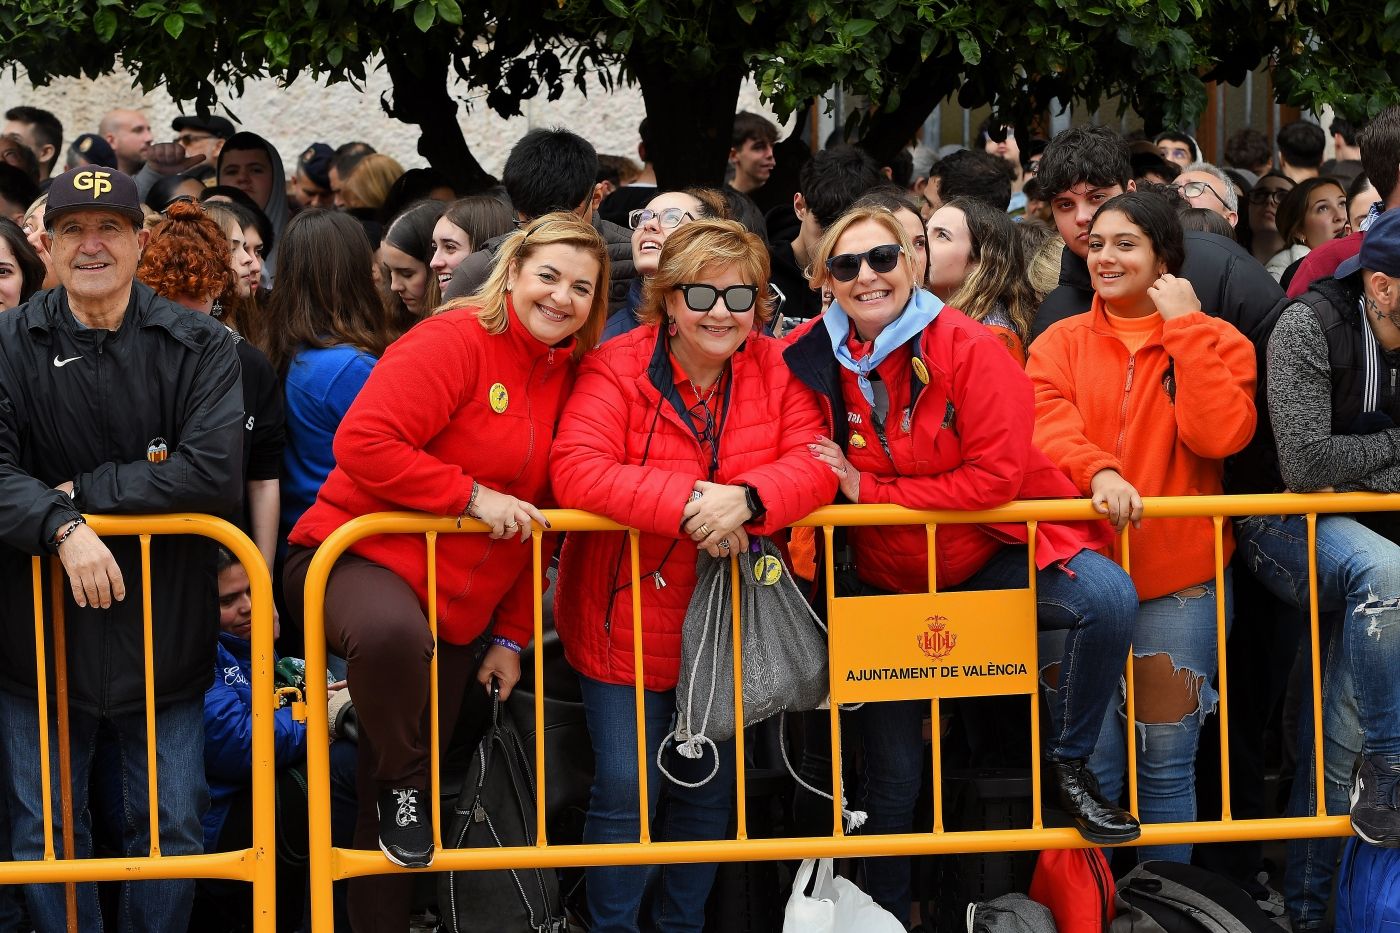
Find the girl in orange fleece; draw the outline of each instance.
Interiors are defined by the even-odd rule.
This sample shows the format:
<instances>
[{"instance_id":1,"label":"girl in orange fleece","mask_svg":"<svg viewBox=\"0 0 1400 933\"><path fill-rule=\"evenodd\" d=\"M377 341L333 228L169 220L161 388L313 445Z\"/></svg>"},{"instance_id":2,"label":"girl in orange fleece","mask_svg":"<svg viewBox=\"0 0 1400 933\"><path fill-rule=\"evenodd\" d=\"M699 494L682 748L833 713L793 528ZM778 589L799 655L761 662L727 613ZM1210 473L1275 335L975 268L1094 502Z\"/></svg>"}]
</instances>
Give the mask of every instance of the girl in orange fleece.
<instances>
[{"instance_id":1,"label":"girl in orange fleece","mask_svg":"<svg viewBox=\"0 0 1400 933\"><path fill-rule=\"evenodd\" d=\"M1201 721L1213 711L1218 697L1211 683L1217 668L1216 600L1223 597L1230 620L1229 592L1217 594L1211 519L1142 520L1142 497L1221 494L1224 458L1244 448L1255 430L1255 359L1252 345L1229 323L1204 313L1188 280L1177 276L1184 258L1182 228L1173 205L1156 193L1132 192L1110 199L1097 213L1090 228L1087 260L1095 295L1090 311L1056 323L1036 341L1028 368L1036 393L1035 444L1062 468L1119 531L1132 522L1131 574L1141 602L1133 639L1140 817L1144 823L1175 823L1195 820L1194 765ZM1122 719L1108 716L1091 764L1109 800L1121 793L1126 762ZM1142 847L1140 858L1190 861L1190 845ZM1223 560L1228 565L1234 545L1226 522Z\"/></svg>"}]
</instances>

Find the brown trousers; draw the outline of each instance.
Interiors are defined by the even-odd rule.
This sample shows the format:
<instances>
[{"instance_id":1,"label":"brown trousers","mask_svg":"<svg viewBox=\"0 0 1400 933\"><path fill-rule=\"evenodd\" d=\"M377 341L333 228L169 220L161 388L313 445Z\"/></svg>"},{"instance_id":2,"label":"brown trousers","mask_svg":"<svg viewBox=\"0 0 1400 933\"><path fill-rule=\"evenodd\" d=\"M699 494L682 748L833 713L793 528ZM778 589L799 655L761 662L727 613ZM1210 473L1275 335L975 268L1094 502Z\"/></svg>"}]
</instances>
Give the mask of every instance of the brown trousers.
<instances>
[{"instance_id":1,"label":"brown trousers","mask_svg":"<svg viewBox=\"0 0 1400 933\"><path fill-rule=\"evenodd\" d=\"M347 682L360 722L357 780L358 809L354 845L358 849L378 850L378 796L381 790L400 786L430 790L429 702L431 661L434 646L425 615L412 588L395 573L356 554L346 553L336 563L329 577L325 603L325 630L328 649L347 659ZM348 898L353 933L404 933L413 904L414 875L401 873L351 879ZM439 645L439 740L444 759L463 705L483 709L488 701L474 679L482 656L478 645ZM300 614L304 602L305 576L315 550L292 545L288 554L284 578L287 599Z\"/></svg>"}]
</instances>

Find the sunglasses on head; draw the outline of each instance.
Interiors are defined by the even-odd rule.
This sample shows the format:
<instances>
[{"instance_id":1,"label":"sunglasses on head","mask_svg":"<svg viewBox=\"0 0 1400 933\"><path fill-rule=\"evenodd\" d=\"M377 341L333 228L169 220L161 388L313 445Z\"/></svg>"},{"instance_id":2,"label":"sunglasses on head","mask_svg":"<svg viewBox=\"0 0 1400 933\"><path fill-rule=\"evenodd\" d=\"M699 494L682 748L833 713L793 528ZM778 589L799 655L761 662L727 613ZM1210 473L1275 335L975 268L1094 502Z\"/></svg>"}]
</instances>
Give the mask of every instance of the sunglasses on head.
<instances>
[{"instance_id":1,"label":"sunglasses on head","mask_svg":"<svg viewBox=\"0 0 1400 933\"><path fill-rule=\"evenodd\" d=\"M883 274L892 271L898 263L902 248L896 244L887 244L874 247L862 253L846 253L830 257L826 262L826 268L835 280L842 283L854 280L860 273L861 262L865 262L873 272Z\"/></svg>"},{"instance_id":2,"label":"sunglasses on head","mask_svg":"<svg viewBox=\"0 0 1400 933\"><path fill-rule=\"evenodd\" d=\"M682 209L673 207L656 211L649 209L640 209L631 211L628 216L629 224L632 229L637 229L654 218L662 228L672 229L678 226L685 220L694 220L693 216L688 212Z\"/></svg>"},{"instance_id":3,"label":"sunglasses on head","mask_svg":"<svg viewBox=\"0 0 1400 933\"><path fill-rule=\"evenodd\" d=\"M727 309L732 313L745 313L752 310L756 302L757 286L743 284L733 285L721 290L707 284L681 283L673 287L683 293L686 305L690 310L701 313L708 313L714 308L718 301L722 298Z\"/></svg>"}]
</instances>

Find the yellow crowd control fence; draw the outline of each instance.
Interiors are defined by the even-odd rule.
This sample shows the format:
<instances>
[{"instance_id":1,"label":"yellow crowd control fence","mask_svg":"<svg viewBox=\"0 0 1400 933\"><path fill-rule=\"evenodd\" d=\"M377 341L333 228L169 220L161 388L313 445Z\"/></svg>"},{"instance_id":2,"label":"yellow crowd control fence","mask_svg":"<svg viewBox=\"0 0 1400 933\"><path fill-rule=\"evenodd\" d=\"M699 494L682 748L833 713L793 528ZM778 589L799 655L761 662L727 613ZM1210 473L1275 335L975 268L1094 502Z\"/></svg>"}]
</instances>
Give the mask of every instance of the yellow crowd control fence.
<instances>
[{"instance_id":1,"label":"yellow crowd control fence","mask_svg":"<svg viewBox=\"0 0 1400 933\"><path fill-rule=\"evenodd\" d=\"M65 575L58 557L32 557L38 740L44 825L44 859L0 863L0 884L66 883L68 930L78 930L75 883L186 878L229 879L253 884L254 931L268 933L275 929L273 682L273 618L271 580L263 558L249 538L228 522L207 515L173 514L150 516L87 516L88 525L101 537L139 537L141 562L140 591L127 579L127 597L143 600L144 648L150 850L144 857L73 859L73 816L68 727L66 641L64 617ZM159 777L156 764L151 557L152 536L195 535L213 539L231 552L248 572L253 605L252 657L252 844L248 849L214 854L167 856L160 852L159 811ZM48 693L52 675L59 776L51 769ZM58 780L61 820L54 820L52 788ZM54 824L60 825L64 857L58 857L54 836ZM49 672L45 654L46 640L53 646L54 670ZM44 585L44 560L50 561L48 593Z\"/></svg>"},{"instance_id":2,"label":"yellow crowd control fence","mask_svg":"<svg viewBox=\"0 0 1400 933\"><path fill-rule=\"evenodd\" d=\"M1029 589L978 592L935 592L933 568L938 526L974 523L1023 523L1029 531L1028 566L1033 568L1036 523L1100 518L1086 500L1022 501L982 512L914 511L884 504L823 507L796 525L817 528L830 547L835 527L925 525L928 533L930 593L838 599L830 561L826 569L831 681L831 748L841 748L838 703L909 699L927 700L935 724L942 698L1015 694L1028 695L1034 745L1039 736L1034 573L1029 573ZM654 841L649 830L642 655L634 654L640 831L636 843L560 845L547 840L546 801L552 763L545 761L545 653L534 652L536 843L528 847L443 850L441 800L436 783L430 793L436 857L430 870L438 871L989 852L1080 847L1088 845L1073 828L1045 826L1041 818L1039 748L1032 748L1032 818L1025 829L945 831L939 729L932 729L933 830L900 835L846 835L842 824L840 755L832 755L833 816L830 836L752 839L747 835L744 730L735 735L735 837L694 843ZM1145 519L1209 518L1213 521L1217 593L1225 590L1224 524L1235 516L1305 515L1309 542L1311 673L1318 812L1308 817L1236 820L1230 812L1228 680L1225 599L1216 600L1222 809L1219 820L1144 825L1135 846L1339 836L1350 833L1347 815L1325 813L1315 525L1320 514L1400 510L1400 496L1329 493L1302 495L1208 496L1145 499ZM379 853L331 846L324 626L324 592L335 561L359 540L388 533L424 536L430 625L436 638L436 546L439 535L486 532L482 523L408 513L382 513L356 518L332 534L317 551L306 578L305 613L307 655L310 864L313 932L332 930L331 885L335 880L402 871ZM583 511L546 511L553 530L572 534L625 531L629 540L634 645L642 644L640 533ZM438 746L437 660L431 668L431 772L437 782L441 750ZM733 625L735 722L743 722L741 626ZM1135 743L1127 742L1129 807L1137 814ZM537 528L532 543L533 576L540 583L548 560ZM535 643L543 639L543 589L535 587ZM1128 730L1134 730L1130 664L1126 663ZM910 671L910 676L866 679L857 671ZM1130 563L1131 531L1125 529L1121 553L1125 566ZM739 586L733 586L735 618L739 610Z\"/></svg>"}]
</instances>

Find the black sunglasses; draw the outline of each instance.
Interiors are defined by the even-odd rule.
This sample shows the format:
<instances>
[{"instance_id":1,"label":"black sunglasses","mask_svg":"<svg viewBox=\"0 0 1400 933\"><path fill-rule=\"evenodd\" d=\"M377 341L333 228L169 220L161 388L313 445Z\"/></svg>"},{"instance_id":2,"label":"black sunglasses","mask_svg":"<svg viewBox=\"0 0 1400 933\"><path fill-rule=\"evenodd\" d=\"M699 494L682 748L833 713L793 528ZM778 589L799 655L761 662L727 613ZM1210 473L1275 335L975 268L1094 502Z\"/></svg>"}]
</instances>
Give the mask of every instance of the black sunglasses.
<instances>
[{"instance_id":1,"label":"black sunglasses","mask_svg":"<svg viewBox=\"0 0 1400 933\"><path fill-rule=\"evenodd\" d=\"M730 286L722 290L707 284L681 283L673 287L683 292L686 305L690 310L701 313L709 313L721 298L730 313L745 313L753 310L756 300L757 286L742 284Z\"/></svg>"},{"instance_id":2,"label":"black sunglasses","mask_svg":"<svg viewBox=\"0 0 1400 933\"><path fill-rule=\"evenodd\" d=\"M873 272L883 274L892 271L898 263L902 248L895 244L885 244L870 249L862 253L849 253L836 255L826 260L826 267L834 279L839 282L850 282L859 275L862 261L868 264Z\"/></svg>"}]
</instances>

